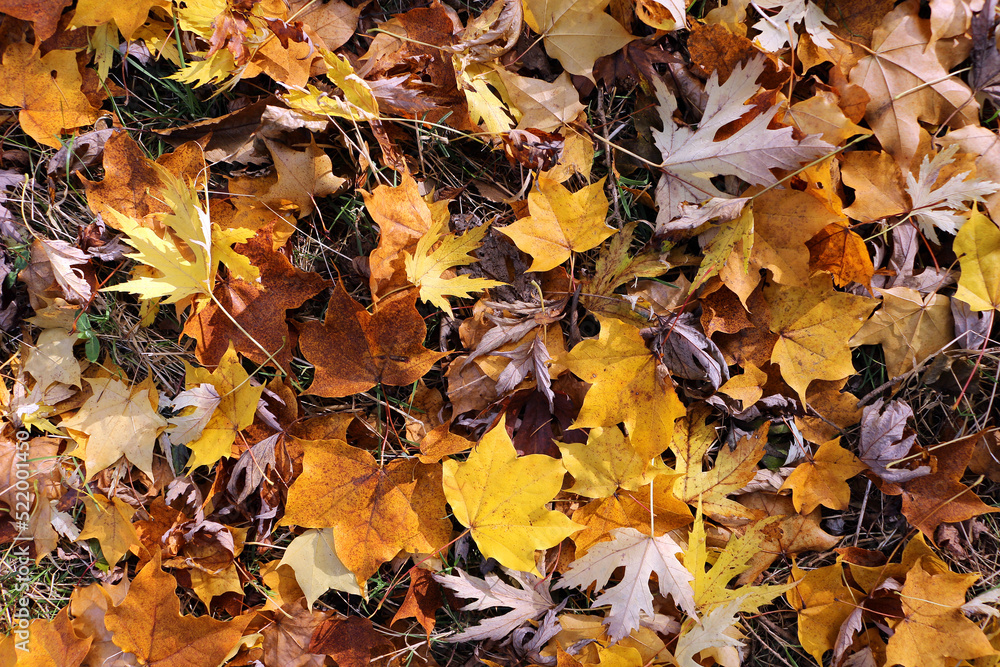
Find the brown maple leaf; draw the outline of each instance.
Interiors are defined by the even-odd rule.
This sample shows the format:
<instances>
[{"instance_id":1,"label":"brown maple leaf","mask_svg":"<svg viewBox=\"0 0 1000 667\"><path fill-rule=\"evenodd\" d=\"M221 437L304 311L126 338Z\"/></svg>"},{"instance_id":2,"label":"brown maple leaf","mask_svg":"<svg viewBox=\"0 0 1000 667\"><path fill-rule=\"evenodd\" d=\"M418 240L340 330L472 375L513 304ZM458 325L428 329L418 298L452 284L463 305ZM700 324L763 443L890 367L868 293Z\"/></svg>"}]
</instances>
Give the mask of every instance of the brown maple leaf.
<instances>
[{"instance_id":1,"label":"brown maple leaf","mask_svg":"<svg viewBox=\"0 0 1000 667\"><path fill-rule=\"evenodd\" d=\"M286 321L286 311L298 307L331 284L317 274L299 270L281 253L273 250L274 222L260 230L248 243L235 246L237 252L247 257L260 271L260 283L246 281L229 275L217 284L213 294L217 298L187 320L182 333L198 341L195 352L200 364L211 367L218 365L231 341L238 353L258 364L279 365L285 372L289 372L295 338ZM273 355L271 359L265 358L262 347Z\"/></svg>"},{"instance_id":2,"label":"brown maple leaf","mask_svg":"<svg viewBox=\"0 0 1000 667\"><path fill-rule=\"evenodd\" d=\"M371 313L349 296L342 284L338 284L330 301L324 322L309 322L299 325L300 345L306 360L315 365L315 378L306 393L329 397L341 397L365 391L379 383L398 386L411 384L428 372L433 364L446 354L431 351L422 346L427 327L415 307L417 292L413 288L381 300Z\"/></svg>"}]
</instances>

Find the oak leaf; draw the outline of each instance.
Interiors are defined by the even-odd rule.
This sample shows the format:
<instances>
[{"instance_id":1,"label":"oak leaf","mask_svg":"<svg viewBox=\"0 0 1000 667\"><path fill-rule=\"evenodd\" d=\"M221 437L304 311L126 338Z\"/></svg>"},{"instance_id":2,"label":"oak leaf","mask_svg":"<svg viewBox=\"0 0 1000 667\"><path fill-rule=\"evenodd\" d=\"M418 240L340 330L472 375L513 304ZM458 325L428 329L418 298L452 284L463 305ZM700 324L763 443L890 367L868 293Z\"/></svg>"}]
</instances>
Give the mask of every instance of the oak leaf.
<instances>
[{"instance_id":1,"label":"oak leaf","mask_svg":"<svg viewBox=\"0 0 1000 667\"><path fill-rule=\"evenodd\" d=\"M611 427L621 422L625 424L632 445L644 459L649 460L658 455L666 448L675 420L684 414L684 408L677 397L674 388L660 379L657 359L647 347L638 329L611 318L600 318L601 328L598 339L589 339L582 342L566 355L565 364L575 375L592 384L585 397L583 405L572 428Z\"/></svg>"},{"instance_id":2,"label":"oak leaf","mask_svg":"<svg viewBox=\"0 0 1000 667\"><path fill-rule=\"evenodd\" d=\"M545 507L560 491L565 470L558 460L539 454L518 457L505 427L505 419L501 418L500 422L481 439L465 462L446 460L443 465L443 489L456 519L470 530L470 534L484 555L493 558L506 567L540 576L534 560L534 550L552 548L581 527L563 514Z\"/></svg>"},{"instance_id":3,"label":"oak leaf","mask_svg":"<svg viewBox=\"0 0 1000 667\"><path fill-rule=\"evenodd\" d=\"M161 570L158 556L146 564L132 582L127 595L122 603L108 610L105 621L115 643L122 651L134 654L141 663L150 667L182 667L195 664L221 664L229 652L237 645L244 630L253 617L252 613L228 621L221 621L208 617L180 616L180 601L175 592L177 584L174 577Z\"/></svg>"},{"instance_id":4,"label":"oak leaf","mask_svg":"<svg viewBox=\"0 0 1000 667\"><path fill-rule=\"evenodd\" d=\"M784 482L780 490L792 489L795 510L804 514L810 513L820 505L835 510L843 510L847 508L850 500L850 488L846 480L864 471L867 467L850 452L841 447L838 438L822 444L814 454L798 464Z\"/></svg>"},{"instance_id":5,"label":"oak leaf","mask_svg":"<svg viewBox=\"0 0 1000 667\"><path fill-rule=\"evenodd\" d=\"M450 523L445 519L445 498L441 490L440 467L418 463L416 459L395 459L382 467L369 452L350 446L339 440L298 440L304 451L303 472L290 486L282 525L296 525L311 528L332 527L336 554L340 560L356 577L360 585L374 573L380 565L394 558L400 551L428 553L436 551L447 543L451 533Z\"/></svg>"},{"instance_id":6,"label":"oak leaf","mask_svg":"<svg viewBox=\"0 0 1000 667\"><path fill-rule=\"evenodd\" d=\"M742 598L738 598L715 608L699 620L700 622L689 627L679 635L674 653L677 667L700 667L702 663L694 659L696 654L711 649L739 649L744 645L739 637L738 616L742 602ZM734 651L736 659L739 660L739 651Z\"/></svg>"},{"instance_id":7,"label":"oak leaf","mask_svg":"<svg viewBox=\"0 0 1000 667\"><path fill-rule=\"evenodd\" d=\"M152 453L158 436L167 427L167 421L157 413L151 404L148 388L129 387L119 380L108 378L87 379L93 393L74 416L61 422L60 426L66 429L77 443L77 448L69 454L85 459L88 481L105 468L114 464L122 455L152 479Z\"/></svg>"},{"instance_id":8,"label":"oak leaf","mask_svg":"<svg viewBox=\"0 0 1000 667\"><path fill-rule=\"evenodd\" d=\"M604 179L573 193L557 181L540 176L528 198L529 216L518 220L499 231L511 238L520 250L534 257L529 271L549 271L571 257L572 252L591 250L617 231L604 223L609 204L604 192Z\"/></svg>"},{"instance_id":9,"label":"oak leaf","mask_svg":"<svg viewBox=\"0 0 1000 667\"><path fill-rule=\"evenodd\" d=\"M672 597L676 605L691 617L697 615L692 584L694 577L676 557L684 552L669 536L649 537L630 527L612 530L613 540L597 544L590 548L585 556L574 561L554 588L587 588L592 582L597 590L604 589L616 568L625 567L622 582L609 588L593 601L593 607L610 605L611 609L605 620L610 640L615 643L639 626L643 615L650 616L654 613L653 598L648 586L652 573L657 573L660 595Z\"/></svg>"},{"instance_id":10,"label":"oak leaf","mask_svg":"<svg viewBox=\"0 0 1000 667\"><path fill-rule=\"evenodd\" d=\"M449 636L445 641L452 642L472 641L484 639L502 640L524 625L556 607L545 580L529 573L504 568L504 572L519 586L511 586L492 573L486 575L484 579L471 576L459 568L454 568L458 575L435 575L434 580L450 589L455 596L472 601L461 607L461 612L505 607L511 610L499 616L487 619L454 635Z\"/></svg>"},{"instance_id":11,"label":"oak leaf","mask_svg":"<svg viewBox=\"0 0 1000 667\"><path fill-rule=\"evenodd\" d=\"M738 119L753 107L744 103L758 91L757 79L764 71L766 59L759 57L742 66L738 66L724 84L720 85L718 74L714 72L706 87L707 105L697 130L677 125L672 116L678 103L662 84L657 84L657 97L660 103L659 112L665 129L653 132L656 145L663 155L662 176L656 188L656 200L660 210L657 220L658 227L679 216L683 202L699 203L711 197L726 197L709 180L716 175L733 175L753 185L770 185L775 179L770 169L793 169L834 149L817 135L810 135L800 141L793 138L793 129L788 127L775 130L767 128L780 108L775 106L756 117L722 142L715 142L715 135L724 126Z\"/></svg>"},{"instance_id":12,"label":"oak leaf","mask_svg":"<svg viewBox=\"0 0 1000 667\"><path fill-rule=\"evenodd\" d=\"M431 366L448 352L437 353L423 347L422 343L426 335L426 325L414 306L417 296L415 288L396 294L379 302L371 313L349 296L342 284L338 284L330 300L324 322L311 321L298 325L300 347L305 358L315 366L315 375L307 393L329 397L341 397L365 391L379 383L396 386L412 384L430 370Z\"/></svg>"},{"instance_id":13,"label":"oak leaf","mask_svg":"<svg viewBox=\"0 0 1000 667\"><path fill-rule=\"evenodd\" d=\"M62 146L58 136L66 132L96 122L100 110L95 108L81 90L83 83L75 52L67 50L52 50L42 56L26 42L16 42L5 48L0 75L0 104L20 109L18 120L23 131L40 143L57 149Z\"/></svg>"},{"instance_id":14,"label":"oak leaf","mask_svg":"<svg viewBox=\"0 0 1000 667\"><path fill-rule=\"evenodd\" d=\"M860 460L882 479L894 483L901 483L931 473L931 468L925 465L912 469L897 466L911 450L916 440L916 435L911 430L907 434L906 421L914 416L912 409L907 403L897 400L886 403L881 399L863 409L861 424L861 432L859 448Z\"/></svg>"},{"instance_id":15,"label":"oak leaf","mask_svg":"<svg viewBox=\"0 0 1000 667\"><path fill-rule=\"evenodd\" d=\"M447 296L468 298L471 294L504 284L499 281L462 275L450 277L444 275L453 268L470 264L477 260L469 254L478 247L489 226L485 224L467 231L461 236L445 233L443 221L439 219L418 242L412 254L406 253L405 260L407 279L418 287L420 299L444 310L449 316L454 317Z\"/></svg>"}]
</instances>

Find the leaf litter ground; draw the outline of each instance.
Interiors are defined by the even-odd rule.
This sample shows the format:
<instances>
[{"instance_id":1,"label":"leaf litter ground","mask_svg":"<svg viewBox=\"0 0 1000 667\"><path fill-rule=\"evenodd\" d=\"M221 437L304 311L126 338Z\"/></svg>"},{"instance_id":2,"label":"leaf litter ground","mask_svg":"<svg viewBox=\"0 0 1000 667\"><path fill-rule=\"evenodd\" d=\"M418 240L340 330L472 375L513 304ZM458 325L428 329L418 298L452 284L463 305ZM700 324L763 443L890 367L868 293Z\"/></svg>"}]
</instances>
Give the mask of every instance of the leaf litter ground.
<instances>
[{"instance_id":1,"label":"leaf litter ground","mask_svg":"<svg viewBox=\"0 0 1000 667\"><path fill-rule=\"evenodd\" d=\"M648 664L995 665L999 647L997 339L1000 275L1000 153L997 149L995 3L712 3L501 0L477 6L261 0L37 4L4 2L0 102L7 108L0 185L4 370L0 470L3 618L0 665Z\"/></svg>"}]
</instances>

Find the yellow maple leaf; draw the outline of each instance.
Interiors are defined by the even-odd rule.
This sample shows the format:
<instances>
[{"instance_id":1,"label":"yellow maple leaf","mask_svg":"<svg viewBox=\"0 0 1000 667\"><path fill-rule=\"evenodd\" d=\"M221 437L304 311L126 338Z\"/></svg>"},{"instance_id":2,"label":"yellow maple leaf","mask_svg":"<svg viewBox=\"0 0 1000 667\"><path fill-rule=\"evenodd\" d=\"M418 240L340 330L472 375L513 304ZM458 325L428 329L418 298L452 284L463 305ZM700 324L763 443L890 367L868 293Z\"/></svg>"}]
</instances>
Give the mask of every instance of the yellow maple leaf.
<instances>
[{"instance_id":1,"label":"yellow maple leaf","mask_svg":"<svg viewBox=\"0 0 1000 667\"><path fill-rule=\"evenodd\" d=\"M309 84L304 88L292 89L281 97L289 107L321 116L339 117L361 122L380 119L377 100L369 84L356 74L348 59L323 49L319 50L328 68L325 76L340 89L343 97L334 97Z\"/></svg>"},{"instance_id":2,"label":"yellow maple leaf","mask_svg":"<svg viewBox=\"0 0 1000 667\"><path fill-rule=\"evenodd\" d=\"M445 277L445 272L454 267L468 265L477 260L468 253L477 248L488 229L488 224L468 230L464 235L444 234L444 221L439 219L418 242L413 254L405 253L406 278L419 288L420 299L442 309L452 318L453 313L447 296L466 298L472 293L505 284L494 280L464 276ZM430 250L439 240L441 244Z\"/></svg>"},{"instance_id":3,"label":"yellow maple leaf","mask_svg":"<svg viewBox=\"0 0 1000 667\"><path fill-rule=\"evenodd\" d=\"M192 298L203 303L212 296L219 263L225 264L233 276L251 282L258 280L259 272L246 257L235 252L231 246L235 243L243 243L254 235L253 231L241 228L223 229L211 223L207 208L202 205L194 188L159 165L152 163L164 185L161 195L172 212L163 215L163 225L173 232L163 238L151 229L140 225L137 221L112 209L106 211L114 217L114 226L129 235L129 243L138 251L128 256L157 270L160 275L140 277L115 286L107 287L104 291L125 291L135 293L146 299L164 298L164 303L176 303Z\"/></svg>"},{"instance_id":4,"label":"yellow maple leaf","mask_svg":"<svg viewBox=\"0 0 1000 667\"><path fill-rule=\"evenodd\" d=\"M572 252L581 252L594 248L617 231L607 226L605 220L609 204L604 192L604 179L573 193L556 180L539 176L536 188L528 195L529 216L518 220L500 231L512 239L519 249L532 256L534 260L529 270L539 272L551 270L569 258Z\"/></svg>"},{"instance_id":5,"label":"yellow maple leaf","mask_svg":"<svg viewBox=\"0 0 1000 667\"><path fill-rule=\"evenodd\" d=\"M954 252L958 256L962 271L954 297L968 304L973 311L1000 310L1000 229L980 212L975 211L959 231L954 242Z\"/></svg>"},{"instance_id":6,"label":"yellow maple leaf","mask_svg":"<svg viewBox=\"0 0 1000 667\"><path fill-rule=\"evenodd\" d=\"M850 488L846 480L866 470L867 466L859 461L853 454L840 446L838 437L821 445L811 459L801 462L785 480L780 490L791 489L793 493L793 503L796 511L806 515L821 505L836 510L847 509L850 498Z\"/></svg>"},{"instance_id":7,"label":"yellow maple leaf","mask_svg":"<svg viewBox=\"0 0 1000 667\"><path fill-rule=\"evenodd\" d=\"M675 420L683 415L685 411L672 386L661 381L657 373L657 359L647 347L638 329L615 319L599 318L601 325L600 338L581 341L565 358L565 365L576 375L592 385L587 392L582 408L572 428L608 427L624 422L632 445L645 461L651 460L665 449L673 432Z\"/></svg>"},{"instance_id":8,"label":"yellow maple leaf","mask_svg":"<svg viewBox=\"0 0 1000 667\"><path fill-rule=\"evenodd\" d=\"M587 443L558 443L566 469L575 478L575 484L568 491L591 498L606 498L615 493L619 488L633 491L649 483L663 468L651 468L649 459L638 453L618 427L604 428L595 427L589 431Z\"/></svg>"},{"instance_id":9,"label":"yellow maple leaf","mask_svg":"<svg viewBox=\"0 0 1000 667\"><path fill-rule=\"evenodd\" d=\"M110 500L98 494L91 497L85 495L84 500L86 507L86 519L84 527L78 537L78 541L94 538L98 539L105 561L113 567L129 550L138 553L141 543L131 520L136 510L116 496Z\"/></svg>"},{"instance_id":10,"label":"yellow maple leaf","mask_svg":"<svg viewBox=\"0 0 1000 667\"><path fill-rule=\"evenodd\" d=\"M148 388L140 389L128 386L119 380L109 378L87 379L92 388L93 393L74 416L64 421L59 425L65 428L77 443L77 448L68 453L86 461L87 482L102 470L114 464L122 455L152 479L152 451L158 436L167 426L166 420L155 411L150 401Z\"/></svg>"},{"instance_id":11,"label":"yellow maple leaf","mask_svg":"<svg viewBox=\"0 0 1000 667\"><path fill-rule=\"evenodd\" d=\"M220 361L219 366L211 372L204 368L194 368L186 363L186 385L188 389L207 383L213 386L220 399L217 407L198 438L186 444L193 451L187 466L189 471L203 465L211 466L224 457L229 457L238 432L252 424L258 403L264 389L262 385L255 386L249 382L249 377L240 362L232 342Z\"/></svg>"},{"instance_id":12,"label":"yellow maple leaf","mask_svg":"<svg viewBox=\"0 0 1000 667\"><path fill-rule=\"evenodd\" d=\"M539 454L518 457L505 426L505 419L501 418L499 424L482 438L465 463L448 459L443 463L443 485L445 496L459 522L470 529L470 534L484 555L495 559L506 567L540 576L534 560L534 550L551 548L582 527L561 513L545 507L560 491L565 471L558 460Z\"/></svg>"},{"instance_id":13,"label":"yellow maple leaf","mask_svg":"<svg viewBox=\"0 0 1000 667\"><path fill-rule=\"evenodd\" d=\"M23 131L40 143L60 149L59 133L96 122L100 110L93 107L81 90L83 82L77 63L75 52L67 50L51 50L42 57L29 43L20 42L9 45L4 52L0 75L0 104L19 108L18 120Z\"/></svg>"},{"instance_id":14,"label":"yellow maple leaf","mask_svg":"<svg viewBox=\"0 0 1000 667\"><path fill-rule=\"evenodd\" d=\"M634 39L620 24L604 11L610 0L525 0L524 21L537 33L543 36L546 52L561 63L568 72L593 79L592 71L594 63L599 57L613 53Z\"/></svg>"}]
</instances>

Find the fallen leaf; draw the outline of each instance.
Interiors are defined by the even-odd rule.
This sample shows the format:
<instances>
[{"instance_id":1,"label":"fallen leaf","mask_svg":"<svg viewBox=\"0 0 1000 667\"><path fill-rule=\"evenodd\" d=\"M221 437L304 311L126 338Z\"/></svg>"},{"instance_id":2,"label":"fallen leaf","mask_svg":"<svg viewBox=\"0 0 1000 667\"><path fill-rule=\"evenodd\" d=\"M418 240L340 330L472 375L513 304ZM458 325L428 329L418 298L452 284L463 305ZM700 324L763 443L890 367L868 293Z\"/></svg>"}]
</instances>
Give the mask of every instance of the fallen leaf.
<instances>
[{"instance_id":1,"label":"fallen leaf","mask_svg":"<svg viewBox=\"0 0 1000 667\"><path fill-rule=\"evenodd\" d=\"M216 409L203 428L198 438L184 443L193 452L186 465L189 472L200 466L211 466L221 459L230 457L239 432L252 424L264 387L250 381L250 377L240 363L234 348L231 344L216 369L211 372L204 368L194 368L185 362L186 378L186 387L190 389L205 384L211 385L220 399Z\"/></svg>"},{"instance_id":2,"label":"fallen leaf","mask_svg":"<svg viewBox=\"0 0 1000 667\"><path fill-rule=\"evenodd\" d=\"M425 630L429 638L436 624L435 614L442 605L442 599L440 586L431 571L415 565L409 569L410 584L403 602L390 621L391 626L399 620L407 618L415 618Z\"/></svg>"},{"instance_id":3,"label":"fallen leaf","mask_svg":"<svg viewBox=\"0 0 1000 667\"><path fill-rule=\"evenodd\" d=\"M454 568L458 575L435 575L434 580L450 589L456 597L472 600L459 609L469 611L505 607L511 610L499 616L493 617L446 638L446 642L459 642L486 639L501 640L511 635L514 631L556 607L546 582L542 579L529 573L504 568L504 572L518 584L517 588L504 582L495 574L487 574L484 579L471 576L459 568Z\"/></svg>"},{"instance_id":4,"label":"fallen leaf","mask_svg":"<svg viewBox=\"0 0 1000 667\"><path fill-rule=\"evenodd\" d=\"M84 502L87 508L86 521L83 529L78 536L78 540L96 538L100 544L104 560L113 568L128 551L137 551L141 544L131 520L137 510L117 497L109 499L96 493L93 497L85 497Z\"/></svg>"},{"instance_id":5,"label":"fallen leaf","mask_svg":"<svg viewBox=\"0 0 1000 667\"><path fill-rule=\"evenodd\" d=\"M868 91L871 97L866 109L866 119L885 151L891 154L905 170L917 154L920 134L920 122L937 125L947 120L955 127L977 124L979 107L967 85L949 74L950 69L967 57L967 43L959 40L940 40L928 49L929 20L918 17L917 4L911 0L903 3L888 13L872 34L872 50L850 72L849 81Z\"/></svg>"},{"instance_id":6,"label":"fallen leaf","mask_svg":"<svg viewBox=\"0 0 1000 667\"><path fill-rule=\"evenodd\" d=\"M451 524L445 518L445 498L441 490L440 467L418 463L416 459L395 459L382 467L369 452L350 446L339 440L300 440L304 450L303 473L291 484L281 525L295 525L312 528L332 528L337 558L356 576L360 586L383 564L392 559L401 551L409 553L432 553L443 547L450 540Z\"/></svg>"},{"instance_id":7,"label":"fallen leaf","mask_svg":"<svg viewBox=\"0 0 1000 667\"><path fill-rule=\"evenodd\" d=\"M446 460L443 465L444 493L458 522L470 529L470 534L484 555L493 558L506 567L540 576L534 558L534 551L553 547L580 528L564 514L545 508L559 491L566 471L558 460L539 454L518 457L505 427L505 420L501 418L500 422L481 439L465 462Z\"/></svg>"},{"instance_id":8,"label":"fallen leaf","mask_svg":"<svg viewBox=\"0 0 1000 667\"><path fill-rule=\"evenodd\" d=\"M598 339L584 340L566 355L564 362L571 372L592 385L587 392L582 408L571 428L611 427L624 422L632 445L645 460L650 460L659 455L668 445L668 434L673 433L674 421L684 414L684 409L671 385L662 381L657 371L658 360L647 347L638 330L616 319L600 318L601 328Z\"/></svg>"},{"instance_id":9,"label":"fallen leaf","mask_svg":"<svg viewBox=\"0 0 1000 667\"><path fill-rule=\"evenodd\" d=\"M339 283L331 298L323 324L313 321L299 325L300 346L306 359L316 367L315 375L307 393L329 397L340 397L366 391L378 383L399 386L411 384L428 372L433 364L448 353L437 353L423 347L422 343L426 335L426 325L415 307L417 292L413 289L379 301L371 314L349 295Z\"/></svg>"},{"instance_id":10,"label":"fallen leaf","mask_svg":"<svg viewBox=\"0 0 1000 667\"><path fill-rule=\"evenodd\" d=\"M882 306L851 339L851 345L881 345L885 355L887 372L890 378L897 378L921 365L933 355L941 353L951 342L954 337L954 326L949 297L938 294L922 295L917 291L904 286L877 290L882 297Z\"/></svg>"},{"instance_id":11,"label":"fallen leaf","mask_svg":"<svg viewBox=\"0 0 1000 667\"><path fill-rule=\"evenodd\" d=\"M18 116L20 126L27 134L40 143L57 149L61 147L60 135L95 122L99 116L99 110L95 108L81 90L83 82L74 52L66 50L52 50L42 56L26 42L18 42L9 45L3 53L3 62L0 68L0 104L20 109Z\"/></svg>"},{"instance_id":12,"label":"fallen leaf","mask_svg":"<svg viewBox=\"0 0 1000 667\"><path fill-rule=\"evenodd\" d=\"M795 510L804 514L810 513L820 505L836 510L843 510L847 508L850 500L850 488L846 480L868 469L850 452L841 447L838 438L822 444L814 454L798 464L784 482L780 490L792 489Z\"/></svg>"},{"instance_id":13,"label":"fallen leaf","mask_svg":"<svg viewBox=\"0 0 1000 667\"><path fill-rule=\"evenodd\" d=\"M392 645L388 638L375 630L370 619L357 616L350 616L346 618L328 619L315 631L307 649L311 653L323 654L333 657L339 667L366 667L373 663L373 655L384 655L392 650Z\"/></svg>"},{"instance_id":14,"label":"fallen leaf","mask_svg":"<svg viewBox=\"0 0 1000 667\"><path fill-rule=\"evenodd\" d=\"M791 169L834 149L815 134L800 141L793 139L793 128L767 129L779 109L777 105L756 117L722 142L715 142L715 135L724 126L738 119L752 107L743 103L758 91L757 80L764 70L765 58L755 58L744 66L738 66L726 82L720 85L717 73L713 73L706 88L708 99L707 107L697 130L678 126L672 118L677 102L660 83L657 87L657 97L660 103L659 110L664 129L653 133L656 145L663 155L663 174L657 186L656 199L659 209L657 223L658 229L680 215L682 202L699 203L709 198L726 196L711 183L710 178L717 175L733 175L753 185L770 185L775 179L770 170L776 168Z\"/></svg>"},{"instance_id":15,"label":"fallen leaf","mask_svg":"<svg viewBox=\"0 0 1000 667\"><path fill-rule=\"evenodd\" d=\"M180 615L180 601L175 592L176 580L161 569L158 556L147 563L131 583L128 594L120 604L108 610L105 621L108 629L112 632L114 641L123 651L134 654L142 664L152 667L178 667L205 662L216 664L221 663L238 642L244 629L253 617L250 613L225 622L208 617L198 618ZM148 612L155 608L155 615Z\"/></svg>"},{"instance_id":16,"label":"fallen leaf","mask_svg":"<svg viewBox=\"0 0 1000 667\"><path fill-rule=\"evenodd\" d=\"M573 193L557 181L540 177L528 198L529 216L520 219L499 231L511 238L520 249L534 258L529 271L547 271L561 264L575 252L589 251L617 231L604 224L609 204L604 192L604 179Z\"/></svg>"},{"instance_id":17,"label":"fallen leaf","mask_svg":"<svg viewBox=\"0 0 1000 667\"><path fill-rule=\"evenodd\" d=\"M112 465L123 456L149 476L153 477L153 451L157 436L167 427L167 421L157 413L151 404L149 389L129 386L117 379L105 378L93 379L87 378L93 393L74 416L61 422L60 426L66 429L76 442L77 446L70 454L85 459L88 482L100 471Z\"/></svg>"},{"instance_id":18,"label":"fallen leaf","mask_svg":"<svg viewBox=\"0 0 1000 667\"><path fill-rule=\"evenodd\" d=\"M260 273L260 281L248 281L230 274L216 282L213 300L185 321L183 333L197 341L195 353L200 363L210 367L218 365L230 343L242 355L256 364L279 365L286 373L291 370L292 349L296 341L286 321L287 311L298 307L331 284L317 274L296 269L285 255L273 249L275 225L271 224L261 229L246 244L237 244L233 250L247 257ZM271 355L266 358L264 349Z\"/></svg>"},{"instance_id":19,"label":"fallen leaf","mask_svg":"<svg viewBox=\"0 0 1000 667\"><path fill-rule=\"evenodd\" d=\"M293 539L286 549L279 564L287 566L294 571L296 581L304 594L308 608L312 609L313 605L317 599L331 589L357 595L364 595L365 591L358 585L357 577L341 561L337 555L333 528L323 529L310 529Z\"/></svg>"},{"instance_id":20,"label":"fallen leaf","mask_svg":"<svg viewBox=\"0 0 1000 667\"><path fill-rule=\"evenodd\" d=\"M959 259L962 270L957 289L954 297L968 304L974 312L1000 310L1000 229L980 212L974 210L969 220L959 231L955 239L954 250Z\"/></svg>"},{"instance_id":21,"label":"fallen leaf","mask_svg":"<svg viewBox=\"0 0 1000 667\"><path fill-rule=\"evenodd\" d=\"M616 21L604 12L610 0L558 0L554 2L540 2L536 0L525 2L524 20L536 33L542 36L547 52L559 61L568 72L592 79L592 69L596 58L615 52L634 38Z\"/></svg>"},{"instance_id":22,"label":"fallen leaf","mask_svg":"<svg viewBox=\"0 0 1000 667\"><path fill-rule=\"evenodd\" d=\"M936 571L924 568L924 559L920 559L907 574L900 595L903 611L903 617L890 623L893 633L888 642L886 650L886 664L899 664L905 667L944 667L956 660L976 658L995 654L995 650L981 629L964 615L961 608L965 603L967 589L978 579L978 575Z\"/></svg>"},{"instance_id":23,"label":"fallen leaf","mask_svg":"<svg viewBox=\"0 0 1000 667\"><path fill-rule=\"evenodd\" d=\"M828 280L817 279L808 288L768 286L763 289L771 308L770 330L778 336L771 355L771 362L780 366L783 379L793 388L805 404L808 385L815 380L840 380L855 373L850 350L847 342L863 325L864 321L876 304L874 300L834 291Z\"/></svg>"},{"instance_id":24,"label":"fallen leaf","mask_svg":"<svg viewBox=\"0 0 1000 667\"><path fill-rule=\"evenodd\" d=\"M450 317L454 316L447 296L468 298L474 293L505 284L499 281L462 275L450 277L445 274L456 267L469 265L477 260L469 254L478 248L489 227L485 224L470 230L461 236L445 233L443 221L439 219L417 243L413 254L406 253L405 263L407 279L418 287L420 299L444 310Z\"/></svg>"},{"instance_id":25,"label":"fallen leaf","mask_svg":"<svg viewBox=\"0 0 1000 667\"><path fill-rule=\"evenodd\" d=\"M576 560L556 585L557 589L572 587L585 588L593 583L597 590L604 589L616 568L624 566L625 572L622 581L606 590L594 600L592 607L610 605L611 609L606 618L609 639L615 643L639 626L643 616L651 616L653 612L653 597L648 588L648 583L653 572L657 574L660 595L672 597L675 604L690 616L697 616L692 585L693 575L684 568L677 556L683 553L679 545L668 536L650 537L628 527L612 530L613 540L597 544L590 548L585 556Z\"/></svg>"},{"instance_id":26,"label":"fallen leaf","mask_svg":"<svg viewBox=\"0 0 1000 667\"><path fill-rule=\"evenodd\" d=\"M911 432L906 434L906 421L913 417L913 412L909 405L902 401L892 401L886 404L881 399L864 408L861 423L861 438L859 448L860 460L864 463L882 479L894 483L901 483L929 474L932 470L928 465L912 469L896 466L909 454L917 437Z\"/></svg>"}]
</instances>

